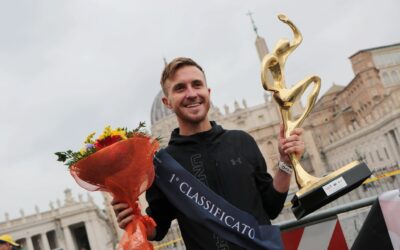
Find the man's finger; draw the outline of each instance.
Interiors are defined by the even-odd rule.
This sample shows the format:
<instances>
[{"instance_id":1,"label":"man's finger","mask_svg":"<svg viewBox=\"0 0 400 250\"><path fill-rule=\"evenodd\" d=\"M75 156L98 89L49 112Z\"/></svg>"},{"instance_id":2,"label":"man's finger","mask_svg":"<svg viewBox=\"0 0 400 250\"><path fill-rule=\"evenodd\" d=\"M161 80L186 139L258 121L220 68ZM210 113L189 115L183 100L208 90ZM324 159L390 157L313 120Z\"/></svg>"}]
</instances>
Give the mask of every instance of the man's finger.
<instances>
[{"instance_id":1,"label":"man's finger","mask_svg":"<svg viewBox=\"0 0 400 250\"><path fill-rule=\"evenodd\" d=\"M292 150L294 148L301 150L304 149L304 144L303 142L295 141L297 142L293 142L287 143L281 148L285 151L289 149L290 150Z\"/></svg>"},{"instance_id":2,"label":"man's finger","mask_svg":"<svg viewBox=\"0 0 400 250\"><path fill-rule=\"evenodd\" d=\"M114 197L111 202L111 204L112 206L116 204L120 203L122 202L116 199Z\"/></svg>"},{"instance_id":3,"label":"man's finger","mask_svg":"<svg viewBox=\"0 0 400 250\"><path fill-rule=\"evenodd\" d=\"M116 211L116 213L125 209L129 208L129 205L126 203L117 203L113 205L113 209L115 213Z\"/></svg>"},{"instance_id":4,"label":"man's finger","mask_svg":"<svg viewBox=\"0 0 400 250\"><path fill-rule=\"evenodd\" d=\"M304 130L303 128L296 128L289 134L292 135L300 135L298 136L303 135L301 134L305 131Z\"/></svg>"},{"instance_id":5,"label":"man's finger","mask_svg":"<svg viewBox=\"0 0 400 250\"><path fill-rule=\"evenodd\" d=\"M299 141L300 141L300 136L296 134L295 134L293 135L292 135L287 138L286 137L286 142Z\"/></svg>"},{"instance_id":6,"label":"man's finger","mask_svg":"<svg viewBox=\"0 0 400 250\"><path fill-rule=\"evenodd\" d=\"M293 146L291 147L286 149L283 151L287 154L291 154L295 153L296 154L300 154L302 153L304 148L303 148L300 146Z\"/></svg>"},{"instance_id":7,"label":"man's finger","mask_svg":"<svg viewBox=\"0 0 400 250\"><path fill-rule=\"evenodd\" d=\"M131 215L127 217L118 223L118 224L121 229L125 229L125 228L129 222L130 223L133 219L134 215Z\"/></svg>"},{"instance_id":8,"label":"man's finger","mask_svg":"<svg viewBox=\"0 0 400 250\"><path fill-rule=\"evenodd\" d=\"M282 145L282 149L286 149L294 146L304 146L304 142L299 140L295 140L293 141L287 141Z\"/></svg>"},{"instance_id":9,"label":"man's finger","mask_svg":"<svg viewBox=\"0 0 400 250\"><path fill-rule=\"evenodd\" d=\"M127 217L133 214L133 209L131 208L127 208L129 209L126 209L122 211L119 213L118 213L117 217L117 221L122 221Z\"/></svg>"}]
</instances>

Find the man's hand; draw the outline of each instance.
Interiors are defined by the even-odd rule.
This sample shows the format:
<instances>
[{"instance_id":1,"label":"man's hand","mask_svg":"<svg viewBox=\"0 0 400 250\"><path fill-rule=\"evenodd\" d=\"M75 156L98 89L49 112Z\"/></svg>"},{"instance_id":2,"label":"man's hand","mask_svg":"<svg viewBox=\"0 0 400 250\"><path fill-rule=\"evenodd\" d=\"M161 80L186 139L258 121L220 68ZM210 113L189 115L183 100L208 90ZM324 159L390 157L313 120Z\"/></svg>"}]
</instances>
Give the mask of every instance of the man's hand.
<instances>
[{"instance_id":1,"label":"man's hand","mask_svg":"<svg viewBox=\"0 0 400 250\"><path fill-rule=\"evenodd\" d=\"M124 229L127 225L128 223L132 221L134 216L133 214L133 210L127 203L123 203L117 200L113 199L111 202L111 204L112 206L117 219L118 224L121 229Z\"/></svg>"},{"instance_id":2,"label":"man's hand","mask_svg":"<svg viewBox=\"0 0 400 250\"><path fill-rule=\"evenodd\" d=\"M118 225L121 229L125 229L125 228L134 218L134 209L132 208L126 203L113 199L111 203L112 206L117 219ZM156 235L155 222L151 219L150 218L151 222L147 223L144 220L144 224L146 227L147 239L150 240L154 240L154 239Z\"/></svg>"},{"instance_id":3,"label":"man's hand","mask_svg":"<svg viewBox=\"0 0 400 250\"><path fill-rule=\"evenodd\" d=\"M299 159L300 159L304 152L305 146L304 147L304 142L301 137L301 134L302 136L304 130L301 128L297 128L293 130L288 138L285 138L285 135L283 126L281 123L280 127L279 140L279 146L280 160L284 162L289 165L293 165L292 164L290 160L289 154L294 154L298 160Z\"/></svg>"}]
</instances>

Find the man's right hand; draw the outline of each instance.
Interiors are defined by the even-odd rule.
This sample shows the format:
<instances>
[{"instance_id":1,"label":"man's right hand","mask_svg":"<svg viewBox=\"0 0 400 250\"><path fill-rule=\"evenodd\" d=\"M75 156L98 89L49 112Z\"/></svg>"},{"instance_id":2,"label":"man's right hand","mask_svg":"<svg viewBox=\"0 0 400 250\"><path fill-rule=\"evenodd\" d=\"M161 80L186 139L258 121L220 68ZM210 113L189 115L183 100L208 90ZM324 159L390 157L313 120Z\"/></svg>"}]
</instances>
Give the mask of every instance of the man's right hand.
<instances>
[{"instance_id":1,"label":"man's right hand","mask_svg":"<svg viewBox=\"0 0 400 250\"><path fill-rule=\"evenodd\" d=\"M129 207L129 205L120 201L114 199L110 202L112 206L117 219L118 224L121 229L125 229L125 228L129 222L130 223L133 220L134 216L133 212L133 208Z\"/></svg>"}]
</instances>

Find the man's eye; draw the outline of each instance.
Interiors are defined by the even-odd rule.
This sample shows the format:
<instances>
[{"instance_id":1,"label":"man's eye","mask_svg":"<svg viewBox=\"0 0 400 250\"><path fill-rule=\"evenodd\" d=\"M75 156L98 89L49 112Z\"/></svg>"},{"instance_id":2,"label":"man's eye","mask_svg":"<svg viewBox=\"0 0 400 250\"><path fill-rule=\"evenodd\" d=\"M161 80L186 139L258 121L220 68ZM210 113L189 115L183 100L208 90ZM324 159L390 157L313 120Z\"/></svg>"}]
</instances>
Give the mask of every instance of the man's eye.
<instances>
[{"instance_id":1,"label":"man's eye","mask_svg":"<svg viewBox=\"0 0 400 250\"><path fill-rule=\"evenodd\" d=\"M194 84L192 84L196 87L201 87L204 85L200 82L194 82Z\"/></svg>"},{"instance_id":2,"label":"man's eye","mask_svg":"<svg viewBox=\"0 0 400 250\"><path fill-rule=\"evenodd\" d=\"M179 91L181 91L185 88L182 86L177 86L173 89L178 92Z\"/></svg>"}]
</instances>

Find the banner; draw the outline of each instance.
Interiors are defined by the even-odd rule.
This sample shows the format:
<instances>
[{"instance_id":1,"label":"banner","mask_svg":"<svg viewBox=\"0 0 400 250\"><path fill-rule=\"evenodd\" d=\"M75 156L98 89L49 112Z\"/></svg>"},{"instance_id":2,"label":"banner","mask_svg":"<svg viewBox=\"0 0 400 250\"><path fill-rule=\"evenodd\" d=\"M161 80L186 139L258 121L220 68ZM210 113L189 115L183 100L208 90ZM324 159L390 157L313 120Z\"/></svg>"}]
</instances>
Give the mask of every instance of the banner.
<instances>
[{"instance_id":1,"label":"banner","mask_svg":"<svg viewBox=\"0 0 400 250\"><path fill-rule=\"evenodd\" d=\"M164 150L160 150L155 156L154 160L154 164L156 168L156 176L155 183L163 192L172 204L186 216L192 220L204 226L224 239L247 249L283 249L279 227L270 225L260 225L252 215L237 208L215 193L192 175L185 169Z\"/></svg>"}]
</instances>

